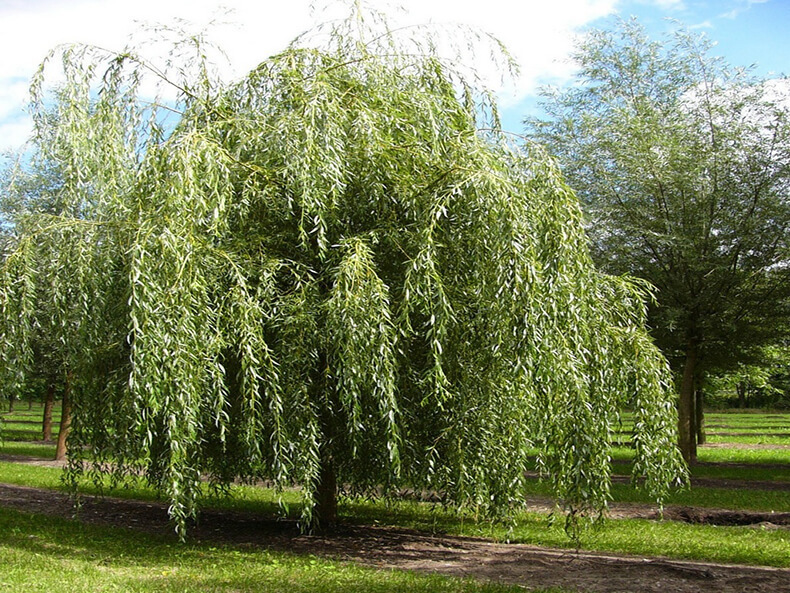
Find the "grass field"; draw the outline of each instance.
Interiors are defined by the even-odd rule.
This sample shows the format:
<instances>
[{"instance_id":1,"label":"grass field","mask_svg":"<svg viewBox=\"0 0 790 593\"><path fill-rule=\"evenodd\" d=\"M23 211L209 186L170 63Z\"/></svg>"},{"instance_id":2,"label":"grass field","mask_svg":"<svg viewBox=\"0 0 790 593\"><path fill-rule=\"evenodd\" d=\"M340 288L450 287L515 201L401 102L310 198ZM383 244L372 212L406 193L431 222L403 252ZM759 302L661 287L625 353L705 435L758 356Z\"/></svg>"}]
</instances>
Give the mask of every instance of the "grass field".
<instances>
[{"instance_id":1,"label":"grass field","mask_svg":"<svg viewBox=\"0 0 790 593\"><path fill-rule=\"evenodd\" d=\"M410 591L421 593L461 592L478 593L514 593L524 589L396 570L379 570L314 557L208 544L177 544L173 539L134 532L127 529L87 525L74 521L18 513L0 508L0 591L35 593L72 592L154 592L201 593L205 592L332 593L384 593Z\"/></svg>"},{"instance_id":2,"label":"grass field","mask_svg":"<svg viewBox=\"0 0 790 593\"><path fill-rule=\"evenodd\" d=\"M333 591L514 591L438 577L422 577L397 571L379 571L302 556L254 553L233 547L219 548L194 544L178 546L170 540L139 536L122 529L96 527L0 510L0 590L53 591L52 574L61 574L70 591L250 591L254 590ZM688 507L783 513L790 512L790 435L790 414L709 414L708 420L712 445L699 448L699 462L692 469L692 488L675 492L666 504ZM641 519L612 519L582 535L581 547L588 550L738 564L790 567L790 528L736 527ZM551 525L545 513L521 512L513 525L492 524L469 514L461 517L429 504L406 501L393 505L367 501L350 501L341 506L343 519L350 523L400 526L425 531L473 536L566 549L577 546L563 531L561 520ZM40 410L20 408L12 415L5 414L2 454L46 459L54 456L54 445L34 442L41 429L30 421L35 418L40 422ZM260 487L238 486L232 498L205 498L208 507L267 515L277 512L276 494ZM0 482L60 490L60 469L0 461ZM612 486L613 501L646 504L651 501L627 483L617 483ZM625 446L613 450L615 473L628 474L633 451ZM111 492L113 496L152 500L157 494L141 483L132 488ZM529 496L549 496L548 486L534 479L529 485ZM722 433L748 433L750 438L773 440L753 445ZM297 492L285 493L292 515L300 511ZM726 486L693 485L695 480L727 480ZM87 494L97 490L86 486Z\"/></svg>"},{"instance_id":3,"label":"grass field","mask_svg":"<svg viewBox=\"0 0 790 593\"><path fill-rule=\"evenodd\" d=\"M739 411L724 413L718 412L706 414L704 425L708 443L750 444L755 445L778 445L790 447L790 414L786 413L773 412L765 413ZM629 440L633 424L632 414L624 414L622 426L616 436L617 440L623 442Z\"/></svg>"},{"instance_id":4,"label":"grass field","mask_svg":"<svg viewBox=\"0 0 790 593\"><path fill-rule=\"evenodd\" d=\"M8 412L6 408L0 415L0 437L6 441L37 441L42 439L43 404L34 404L31 409L26 402L17 402L13 412ZM53 407L52 430L53 440L58 438L61 410L59 403Z\"/></svg>"}]
</instances>

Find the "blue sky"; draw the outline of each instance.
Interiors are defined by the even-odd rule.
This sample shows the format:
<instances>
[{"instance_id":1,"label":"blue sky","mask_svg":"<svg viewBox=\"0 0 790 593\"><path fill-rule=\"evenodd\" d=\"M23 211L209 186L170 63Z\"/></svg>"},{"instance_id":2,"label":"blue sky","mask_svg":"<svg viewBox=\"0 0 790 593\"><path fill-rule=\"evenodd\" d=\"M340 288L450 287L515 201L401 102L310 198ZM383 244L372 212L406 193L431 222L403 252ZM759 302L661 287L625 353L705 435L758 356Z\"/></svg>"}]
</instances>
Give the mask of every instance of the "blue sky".
<instances>
[{"instance_id":1,"label":"blue sky","mask_svg":"<svg viewBox=\"0 0 790 593\"><path fill-rule=\"evenodd\" d=\"M634 15L646 27L651 37L657 39L680 24L689 29L707 36L716 44L712 53L723 57L733 66L754 67L755 74L767 78L790 76L790 0L629 0L614 3L614 10L605 16L591 21L579 28L578 33L589 27L605 27L618 17L627 18ZM513 106L505 110L503 118L505 126L519 132L524 114L535 109L538 97L531 91ZM568 79L560 77L554 80L548 77L543 82L560 85L567 83Z\"/></svg>"},{"instance_id":2,"label":"blue sky","mask_svg":"<svg viewBox=\"0 0 790 593\"><path fill-rule=\"evenodd\" d=\"M534 107L536 91L541 84L568 84L574 68L567 58L575 35L589 26L603 26L615 16L637 16L654 36L672 25L665 19L675 19L719 42L716 51L734 65L758 64L758 74L765 76L790 75L790 0L485 0L400 0L395 3L406 9L395 17L405 23L433 21L470 23L495 35L506 44L522 66L519 78L502 84L499 76L491 75L487 83L498 90L505 126L518 133L522 117ZM290 39L324 17L333 16L331 9L311 17L310 0L116 0L0 0L0 125L0 151L18 148L30 133L30 120L24 110L28 81L49 48L64 42L89 42L120 51L140 21L155 22L179 17L201 24L216 16L219 4L234 11L229 18L236 23L216 30L214 39L226 49L234 68L228 68L227 77L240 75L263 58L281 49ZM384 0L372 0L377 6Z\"/></svg>"}]
</instances>

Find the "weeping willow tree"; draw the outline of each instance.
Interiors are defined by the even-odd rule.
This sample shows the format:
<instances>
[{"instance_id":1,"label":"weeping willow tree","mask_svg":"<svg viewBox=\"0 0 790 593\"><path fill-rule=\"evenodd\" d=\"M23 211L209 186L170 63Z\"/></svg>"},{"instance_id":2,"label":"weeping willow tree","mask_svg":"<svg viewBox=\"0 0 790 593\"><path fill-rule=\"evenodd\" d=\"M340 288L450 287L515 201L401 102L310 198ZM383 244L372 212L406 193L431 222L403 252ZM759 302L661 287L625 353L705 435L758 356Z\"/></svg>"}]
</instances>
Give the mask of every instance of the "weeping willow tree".
<instances>
[{"instance_id":1,"label":"weeping willow tree","mask_svg":"<svg viewBox=\"0 0 790 593\"><path fill-rule=\"evenodd\" d=\"M598 272L591 263L577 200L555 167L537 148L517 145L499 130L494 100L435 54L429 32L408 37L386 31L379 19L357 16L331 30L316 48L299 40L236 82L223 83L213 75L199 37L187 37L177 49L194 48L191 68L158 68L131 49L118 55L80 46L60 51L63 70L55 110L44 94L47 66L33 82L40 156L60 164L62 213L17 219L15 248L4 264L0 286L1 359L5 389L13 389L31 366L30 340L43 299L55 312L50 330L72 375L73 419L68 473L74 483L108 473L117 481L142 474L166 496L180 530L196 512L205 479L221 490L234 480L266 479L302 491L304 524L333 523L338 495L393 495L402 485L439 492L446 504L502 516L523 505L525 473L533 456L571 519L604 511L609 495L611 437L620 425L619 409L634 409L635 478L659 501L681 472L666 365L644 330L646 287ZM144 81L151 76L164 82L170 97L165 107L144 99Z\"/></svg>"}]
</instances>

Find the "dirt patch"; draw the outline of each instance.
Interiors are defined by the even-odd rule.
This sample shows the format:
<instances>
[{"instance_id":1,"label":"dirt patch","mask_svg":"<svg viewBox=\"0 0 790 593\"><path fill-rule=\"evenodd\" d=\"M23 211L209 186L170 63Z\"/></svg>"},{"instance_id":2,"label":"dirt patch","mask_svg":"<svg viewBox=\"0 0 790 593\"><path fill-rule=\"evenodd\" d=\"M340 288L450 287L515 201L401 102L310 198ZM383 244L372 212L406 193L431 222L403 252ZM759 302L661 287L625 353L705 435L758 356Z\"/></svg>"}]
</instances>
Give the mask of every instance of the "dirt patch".
<instances>
[{"instance_id":1,"label":"dirt patch","mask_svg":"<svg viewBox=\"0 0 790 593\"><path fill-rule=\"evenodd\" d=\"M312 554L382 568L397 568L517 584L528 588L563 587L591 593L658 592L691 593L742 593L764 591L777 593L790 591L790 570L769 568L738 566L546 549L527 545L495 543L480 539L426 534L402 529L367 526L342 526L330 535L314 536L301 534L294 522L269 520L247 513L210 510L202 513L200 521L190 529L190 539L253 547L300 554ZM83 522L125 527L172 536L165 505L159 503L84 496L77 518ZM60 492L0 484L0 505L23 511L71 518L75 515L74 507L66 495Z\"/></svg>"},{"instance_id":2,"label":"dirt patch","mask_svg":"<svg viewBox=\"0 0 790 593\"><path fill-rule=\"evenodd\" d=\"M706 487L710 488L758 490L779 491L785 491L790 493L790 481L747 480L743 480L723 478L705 477L691 477L691 487ZM631 477L626 475L612 475L612 483L631 484ZM538 480L538 474L531 472L526 475L527 477L534 480Z\"/></svg>"},{"instance_id":3,"label":"dirt patch","mask_svg":"<svg viewBox=\"0 0 790 593\"><path fill-rule=\"evenodd\" d=\"M790 449L790 444L771 444L743 443L722 442L718 443L706 443L700 447L705 448L739 449L762 449L769 450L773 449L778 450L783 450Z\"/></svg>"},{"instance_id":4,"label":"dirt patch","mask_svg":"<svg viewBox=\"0 0 790 593\"><path fill-rule=\"evenodd\" d=\"M760 430L770 431L779 429L783 430L790 427L790 423L781 422L781 423L758 425L754 425L742 426L738 428L752 430L753 431ZM706 424L704 429L733 429L733 424Z\"/></svg>"},{"instance_id":5,"label":"dirt patch","mask_svg":"<svg viewBox=\"0 0 790 593\"><path fill-rule=\"evenodd\" d=\"M687 507L669 506L664 511L664 519L689 523L725 526L748 526L768 528L790 528L790 512L762 512L716 509L708 509L697 507Z\"/></svg>"},{"instance_id":6,"label":"dirt patch","mask_svg":"<svg viewBox=\"0 0 790 593\"><path fill-rule=\"evenodd\" d=\"M22 463L44 467L48 467L63 468L66 462L63 460L55 460L38 457L21 455L0 454L0 461Z\"/></svg>"},{"instance_id":7,"label":"dirt patch","mask_svg":"<svg viewBox=\"0 0 790 593\"><path fill-rule=\"evenodd\" d=\"M707 433L707 436L714 437L769 437L786 438L790 437L790 433L786 432L772 432L768 433L746 432L726 432L712 431Z\"/></svg>"}]
</instances>

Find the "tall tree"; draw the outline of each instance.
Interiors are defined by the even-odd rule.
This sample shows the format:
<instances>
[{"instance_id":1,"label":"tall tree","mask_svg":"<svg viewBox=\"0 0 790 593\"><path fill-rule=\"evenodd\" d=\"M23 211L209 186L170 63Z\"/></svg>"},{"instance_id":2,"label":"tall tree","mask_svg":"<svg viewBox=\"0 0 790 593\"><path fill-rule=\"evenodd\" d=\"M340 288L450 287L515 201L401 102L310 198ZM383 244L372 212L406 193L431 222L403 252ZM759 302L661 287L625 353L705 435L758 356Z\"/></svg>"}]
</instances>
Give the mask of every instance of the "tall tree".
<instances>
[{"instance_id":1,"label":"tall tree","mask_svg":"<svg viewBox=\"0 0 790 593\"><path fill-rule=\"evenodd\" d=\"M680 381L679 421L681 447L686 461L696 459L694 383L709 369L719 370L737 363L737 352L777 340L778 319L789 316L790 271L788 245L790 217L790 129L787 97L778 94L787 81L760 81L710 55L711 43L680 30L663 43L648 39L638 22L622 21L612 30L592 30L580 41L575 57L580 67L576 85L564 91L545 93L546 119L527 121L529 133L547 143L585 206L595 259L611 274L629 273L649 281L659 290L650 318L659 345L673 362Z\"/></svg>"},{"instance_id":2,"label":"tall tree","mask_svg":"<svg viewBox=\"0 0 790 593\"><path fill-rule=\"evenodd\" d=\"M61 216L76 217L81 216L65 198L68 194L62 190L63 176L60 171L60 163L67 160L62 153L57 160L39 153L35 159L25 159L31 155L20 154L2 173L0 201L0 211L7 245L13 245L15 236L25 235L28 224L36 225L40 220L54 220ZM62 310L58 308L57 300L62 305L75 295L57 295L58 283L47 272L36 276L36 315L30 322L30 332L29 346L32 357L31 371L17 384L24 387L27 393L44 391L44 409L42 423L42 438L47 441L52 439L52 413L57 391L65 397L68 387L64 335L58 328L64 321ZM56 459L65 457L65 433L59 436ZM37 253L39 259L45 259L46 246ZM61 423L69 424L68 414L63 414ZM57 115L51 112L41 116L51 118ZM64 400L64 412L70 409ZM13 396L18 389L8 392Z\"/></svg>"},{"instance_id":3,"label":"tall tree","mask_svg":"<svg viewBox=\"0 0 790 593\"><path fill-rule=\"evenodd\" d=\"M36 278L45 274L64 315L55 328L66 347L73 409L71 475L76 482L86 462L120 477L142 473L168 497L179 528L196 510L204 474L220 487L237 478L271 477L281 486L301 484L306 523L333 522L338 494L370 493L404 484L444 492L447 503L502 513L524 502L524 481L532 447L571 520L605 507L610 485L610 443L621 405L633 405L637 415L635 474L658 500L684 470L673 443L676 437L665 362L644 331L644 291L639 283L598 273L591 262L576 197L540 150L511 144L498 128L492 97L476 89L431 50L435 44L425 31L413 38L390 32L376 16L358 14L332 29L319 49L297 42L232 85L212 78L201 36L188 36L177 49L193 44L195 58L167 73L130 50L118 55L87 48L68 48L61 57L66 70L56 117L37 119L47 139L38 149L62 164L64 199L74 214L30 219L0 277L0 354L3 368L29 368L29 322L36 308ZM177 125L163 125L163 112L138 97L137 86L151 72L165 80L171 99L165 109L182 113Z\"/></svg>"}]
</instances>

